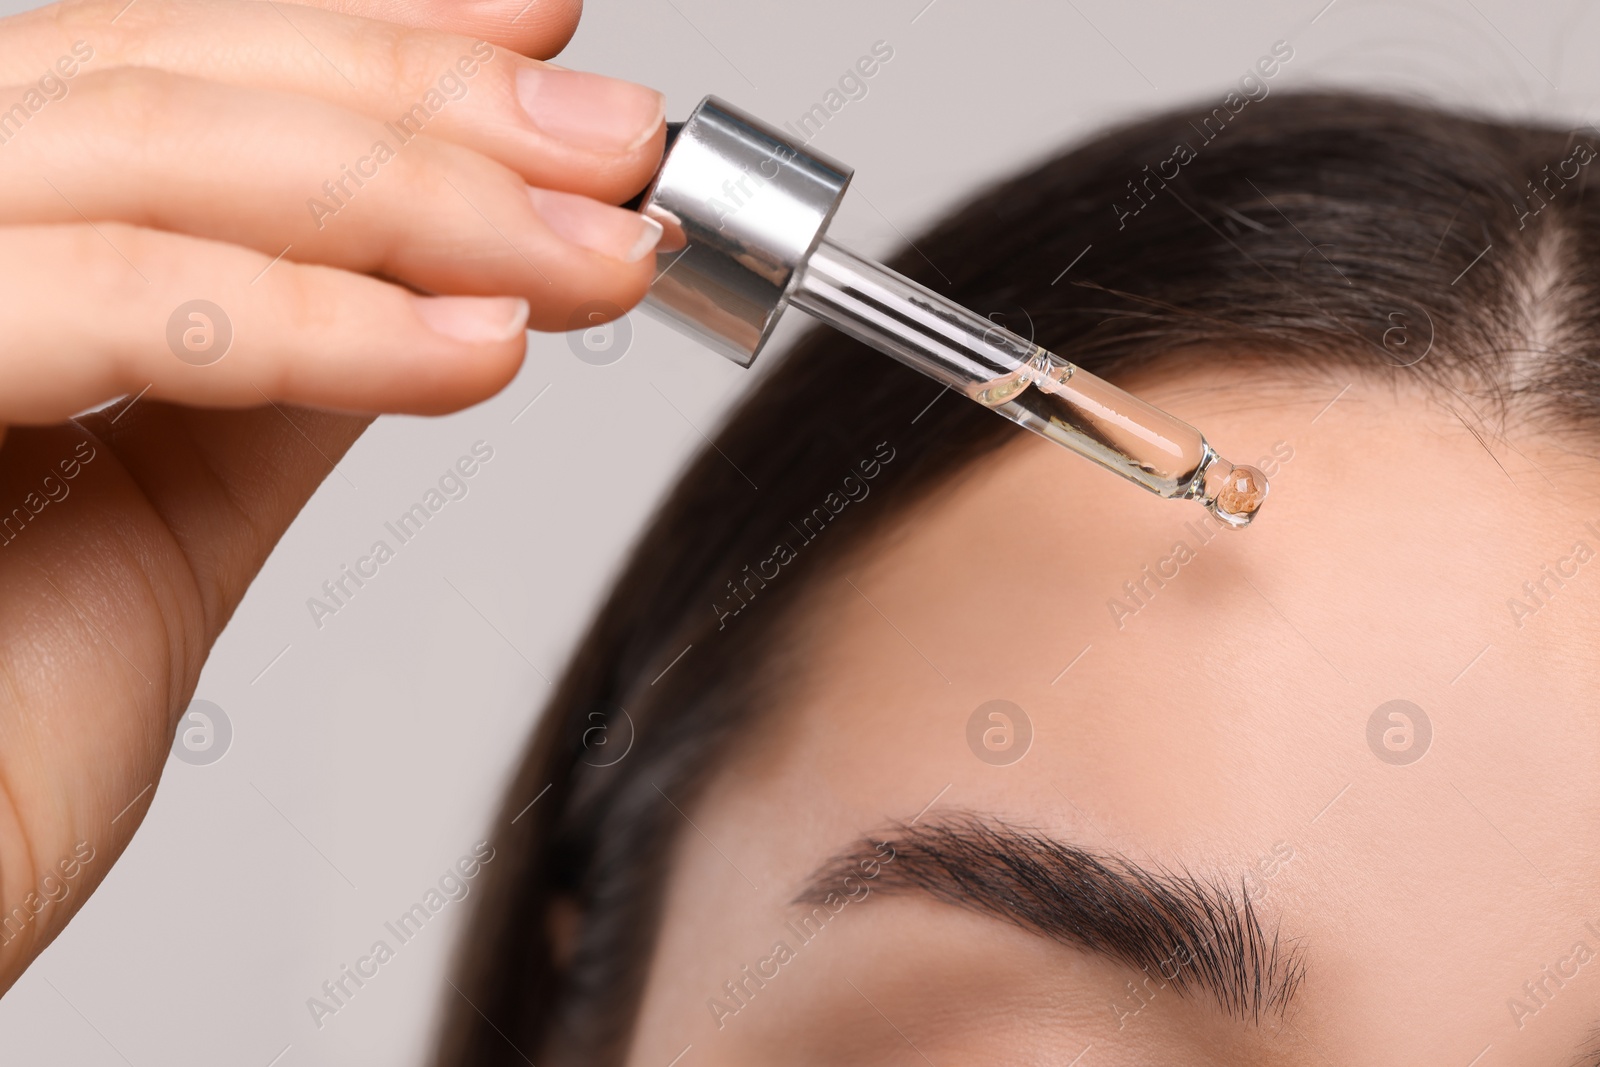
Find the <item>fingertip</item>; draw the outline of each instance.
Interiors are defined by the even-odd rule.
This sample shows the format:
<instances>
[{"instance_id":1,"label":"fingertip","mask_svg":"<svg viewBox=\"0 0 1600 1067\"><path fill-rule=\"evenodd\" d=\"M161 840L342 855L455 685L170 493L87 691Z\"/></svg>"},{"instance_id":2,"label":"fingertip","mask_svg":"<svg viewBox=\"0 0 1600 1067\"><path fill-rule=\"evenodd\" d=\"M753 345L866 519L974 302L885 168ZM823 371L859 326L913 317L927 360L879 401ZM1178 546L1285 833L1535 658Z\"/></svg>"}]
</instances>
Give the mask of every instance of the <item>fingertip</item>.
<instances>
[{"instance_id":1,"label":"fingertip","mask_svg":"<svg viewBox=\"0 0 1600 1067\"><path fill-rule=\"evenodd\" d=\"M538 332L565 333L589 328L620 318L635 308L644 299L655 273L655 256L648 256L638 262L625 264L606 260L592 253L581 253L586 259L603 268L586 271L587 283L581 288L565 286L564 299L534 300L527 328Z\"/></svg>"},{"instance_id":2,"label":"fingertip","mask_svg":"<svg viewBox=\"0 0 1600 1067\"><path fill-rule=\"evenodd\" d=\"M515 96L528 117L539 130L568 146L594 153L625 158L634 155L664 127L665 100L660 91L629 81L544 63L520 64L514 76Z\"/></svg>"},{"instance_id":3,"label":"fingertip","mask_svg":"<svg viewBox=\"0 0 1600 1067\"><path fill-rule=\"evenodd\" d=\"M666 147L667 125L664 118L649 136L633 150L596 176L591 195L608 203L621 204L634 198L650 184L661 166Z\"/></svg>"},{"instance_id":4,"label":"fingertip","mask_svg":"<svg viewBox=\"0 0 1600 1067\"><path fill-rule=\"evenodd\" d=\"M472 344L504 342L523 333L527 329L530 307L528 300L518 297L430 296L407 294L420 321L433 332L454 341Z\"/></svg>"},{"instance_id":5,"label":"fingertip","mask_svg":"<svg viewBox=\"0 0 1600 1067\"><path fill-rule=\"evenodd\" d=\"M583 5L582 0L539 0L533 7L550 9L545 13L544 29L552 48L543 58L549 58L564 50L575 34L581 20Z\"/></svg>"},{"instance_id":6,"label":"fingertip","mask_svg":"<svg viewBox=\"0 0 1600 1067\"><path fill-rule=\"evenodd\" d=\"M514 379L525 354L530 301L519 297L431 296L407 293L406 297L425 336L430 334L447 342L442 352L431 352L421 361L402 361L411 368L411 379L399 387L401 409L413 414L430 415L456 411L489 398Z\"/></svg>"},{"instance_id":7,"label":"fingertip","mask_svg":"<svg viewBox=\"0 0 1600 1067\"><path fill-rule=\"evenodd\" d=\"M658 221L640 213L603 203L586 196L529 186L527 192L536 213L556 236L569 243L622 264L637 264L655 250L663 234L663 227Z\"/></svg>"},{"instance_id":8,"label":"fingertip","mask_svg":"<svg viewBox=\"0 0 1600 1067\"><path fill-rule=\"evenodd\" d=\"M474 31L490 42L535 59L548 59L560 53L570 42L577 30L582 12L582 0L475 0L459 9L458 17L475 27Z\"/></svg>"}]
</instances>

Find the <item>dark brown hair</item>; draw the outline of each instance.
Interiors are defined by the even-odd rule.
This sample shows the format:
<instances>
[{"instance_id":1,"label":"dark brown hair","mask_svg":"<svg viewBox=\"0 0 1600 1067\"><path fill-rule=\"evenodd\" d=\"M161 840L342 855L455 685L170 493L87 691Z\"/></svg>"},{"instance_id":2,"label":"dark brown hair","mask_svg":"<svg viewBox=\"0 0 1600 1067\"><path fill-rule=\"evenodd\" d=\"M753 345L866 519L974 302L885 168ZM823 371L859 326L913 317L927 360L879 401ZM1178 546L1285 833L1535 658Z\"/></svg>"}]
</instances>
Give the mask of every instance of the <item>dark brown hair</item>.
<instances>
[{"instance_id":1,"label":"dark brown hair","mask_svg":"<svg viewBox=\"0 0 1600 1067\"><path fill-rule=\"evenodd\" d=\"M1208 107L1179 110L1102 135L976 197L891 265L1096 373L1111 377L1158 359L1183 365L1229 347L1288 371L1339 365L1429 382L1478 425L1524 409L1575 426L1594 423L1600 388L1600 208L1585 195L1593 141L1578 134L1449 114L1421 104L1346 94L1276 94L1250 104L1219 131L1190 123ZM695 796L732 736L759 728L756 709L780 700L784 677L770 669L788 609L815 574L919 495L938 492L951 475L1021 432L1004 420L838 334L817 330L780 361L690 465L643 535L547 707L489 836L498 851L459 963L438 1062L450 1066L620 1062L627 1048L674 846ZM571 958L560 960L552 939L551 908L563 901L579 914ZM840 486L886 449L866 496L845 501ZM775 578L767 565L782 544L791 550Z\"/></svg>"}]
</instances>

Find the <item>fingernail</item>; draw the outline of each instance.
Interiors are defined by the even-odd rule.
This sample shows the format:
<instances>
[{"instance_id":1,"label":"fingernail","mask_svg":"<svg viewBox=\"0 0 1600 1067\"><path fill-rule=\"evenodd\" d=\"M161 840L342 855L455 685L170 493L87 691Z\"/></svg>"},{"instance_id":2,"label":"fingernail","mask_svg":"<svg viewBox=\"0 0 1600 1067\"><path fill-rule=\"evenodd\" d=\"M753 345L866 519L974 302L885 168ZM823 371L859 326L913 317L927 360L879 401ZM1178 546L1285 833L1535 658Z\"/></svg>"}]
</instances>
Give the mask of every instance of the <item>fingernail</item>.
<instances>
[{"instance_id":1,"label":"fingernail","mask_svg":"<svg viewBox=\"0 0 1600 1067\"><path fill-rule=\"evenodd\" d=\"M636 212L602 203L581 195L529 187L528 192L535 210L558 236L603 255L626 262L636 262L654 249L662 236L663 228L656 220Z\"/></svg>"},{"instance_id":2,"label":"fingernail","mask_svg":"<svg viewBox=\"0 0 1600 1067\"><path fill-rule=\"evenodd\" d=\"M576 147L621 154L641 145L654 134L664 119L664 99L661 94L644 86L591 73L548 67L521 67L516 74L516 93L522 106L540 131Z\"/></svg>"},{"instance_id":3,"label":"fingernail","mask_svg":"<svg viewBox=\"0 0 1600 1067\"><path fill-rule=\"evenodd\" d=\"M458 341L476 343L507 340L524 331L529 315L529 303L526 299L503 297L439 296L430 297L410 294L418 317L434 332Z\"/></svg>"}]
</instances>

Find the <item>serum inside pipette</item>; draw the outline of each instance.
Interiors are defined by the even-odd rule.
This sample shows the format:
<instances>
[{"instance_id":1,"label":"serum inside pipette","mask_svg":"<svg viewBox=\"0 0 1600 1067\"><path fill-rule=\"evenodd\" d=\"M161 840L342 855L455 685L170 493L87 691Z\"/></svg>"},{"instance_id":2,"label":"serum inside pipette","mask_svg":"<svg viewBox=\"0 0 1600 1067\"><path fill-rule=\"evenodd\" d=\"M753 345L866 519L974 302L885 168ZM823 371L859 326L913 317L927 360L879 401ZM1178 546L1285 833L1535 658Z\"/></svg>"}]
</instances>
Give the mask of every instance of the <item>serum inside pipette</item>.
<instances>
[{"instance_id":1,"label":"serum inside pipette","mask_svg":"<svg viewBox=\"0 0 1600 1067\"><path fill-rule=\"evenodd\" d=\"M1034 355L1023 368L989 382L969 386L966 391L971 398L1035 432L1053 440L1166 498L1198 498L1222 522L1234 529L1248 525L1263 504L1269 487L1265 475L1253 466L1231 464L1212 449L1198 429L1036 345Z\"/></svg>"},{"instance_id":2,"label":"serum inside pipette","mask_svg":"<svg viewBox=\"0 0 1600 1067\"><path fill-rule=\"evenodd\" d=\"M1205 488L1202 498L1211 512L1227 525L1237 528L1248 525L1266 498L1269 486L1263 471L1249 465L1232 465L1220 457L1216 457L1204 476Z\"/></svg>"},{"instance_id":3,"label":"serum inside pipette","mask_svg":"<svg viewBox=\"0 0 1600 1067\"><path fill-rule=\"evenodd\" d=\"M1198 499L1227 527L1248 526L1263 504L1269 487L1265 475L1254 467L1234 465L1216 454L1198 429L897 273L823 238L808 260L789 299L792 304L1029 429L1168 499Z\"/></svg>"}]
</instances>

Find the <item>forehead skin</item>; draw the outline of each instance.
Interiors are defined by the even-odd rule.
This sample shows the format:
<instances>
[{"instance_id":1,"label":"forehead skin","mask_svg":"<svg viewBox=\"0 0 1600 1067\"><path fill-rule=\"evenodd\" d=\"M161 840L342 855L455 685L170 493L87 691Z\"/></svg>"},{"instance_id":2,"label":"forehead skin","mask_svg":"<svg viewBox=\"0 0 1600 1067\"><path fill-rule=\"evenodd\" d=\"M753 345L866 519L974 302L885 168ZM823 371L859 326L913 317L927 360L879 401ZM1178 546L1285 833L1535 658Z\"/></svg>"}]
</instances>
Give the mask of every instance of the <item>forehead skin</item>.
<instances>
[{"instance_id":1,"label":"forehead skin","mask_svg":"<svg viewBox=\"0 0 1600 1067\"><path fill-rule=\"evenodd\" d=\"M1195 378L1156 373L1127 385L1203 430L1221 453L1239 463L1279 454L1270 499L1254 526L1200 543L1200 505L1159 500L1042 441L1020 439L907 515L883 538L816 582L792 648L804 669L755 717L752 736L687 815L629 1065L750 1064L1067 1064L1083 1051L1082 1067L1163 1062L1406 1065L1574 1064L1600 1018L1600 927L1600 747L1593 710L1600 615L1600 558L1578 564L1574 544L1600 549L1600 469L1579 440L1525 430L1483 443L1440 402L1354 375L1264 385L1259 373L1224 367ZM927 817L962 810L1003 818L1097 851L1249 884L1268 925L1304 953L1307 977L1287 1017L1267 1016L1259 1030L1167 988L1136 997L1130 971L991 919L908 896L879 895L845 908L808 944L785 923L808 909L788 903L814 866L861 835L913 817L938 796ZM1035 736L1021 761L997 767L974 756L966 729L974 708L999 698L1024 708ZM1406 765L1382 761L1368 744L1368 718L1391 700L1413 701L1433 726L1426 755ZM1194 555L1119 626L1108 605L1182 541ZM718 1016L708 1004L784 941L795 953L736 1013ZM1523 590L1545 563L1568 574L1541 606ZM1537 610L1513 615L1509 597Z\"/></svg>"}]
</instances>

